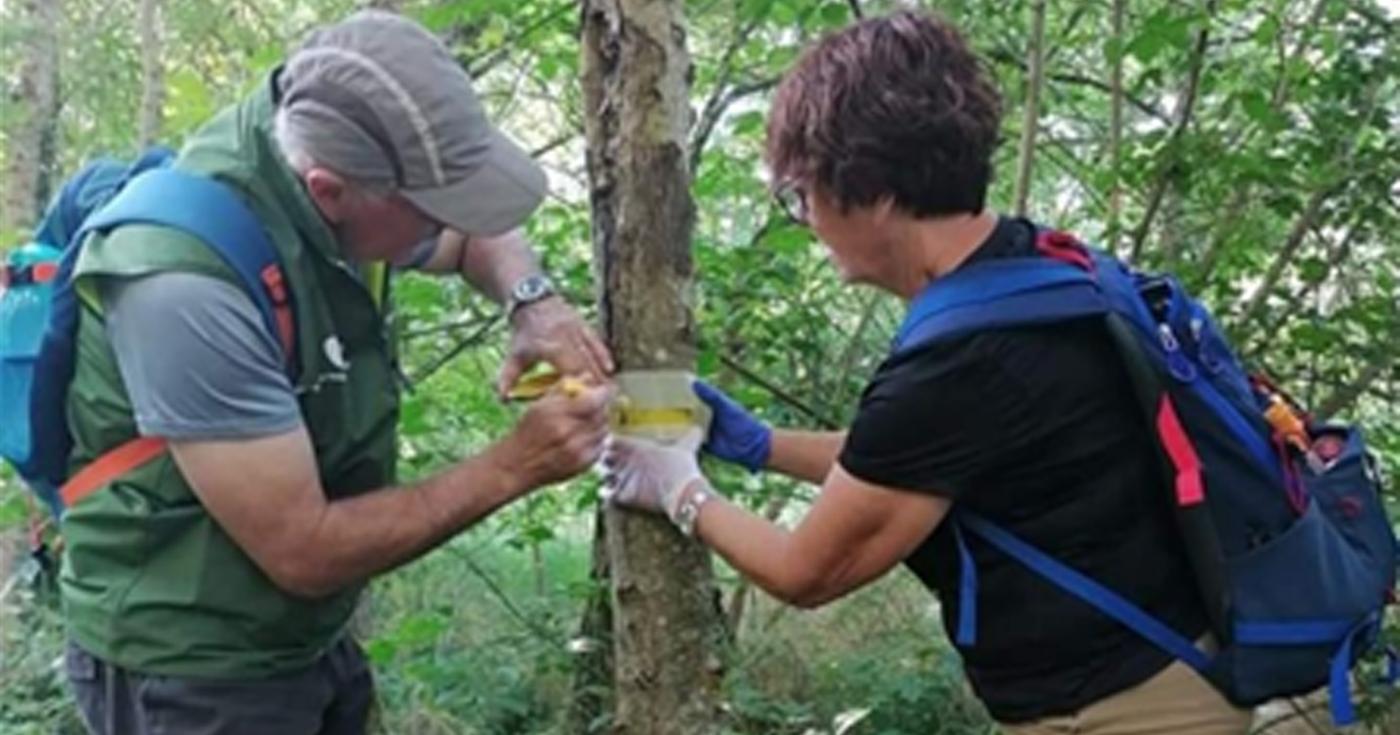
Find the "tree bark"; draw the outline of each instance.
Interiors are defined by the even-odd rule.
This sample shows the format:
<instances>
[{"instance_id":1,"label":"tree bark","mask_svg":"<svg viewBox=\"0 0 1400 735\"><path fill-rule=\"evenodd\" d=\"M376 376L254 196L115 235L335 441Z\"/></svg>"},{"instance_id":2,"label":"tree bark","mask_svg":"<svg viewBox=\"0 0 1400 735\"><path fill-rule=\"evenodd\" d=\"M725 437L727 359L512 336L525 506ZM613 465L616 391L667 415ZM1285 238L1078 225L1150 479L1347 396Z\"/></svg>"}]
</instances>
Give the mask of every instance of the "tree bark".
<instances>
[{"instance_id":1,"label":"tree bark","mask_svg":"<svg viewBox=\"0 0 1400 735\"><path fill-rule=\"evenodd\" d=\"M1028 74L1026 103L1018 156L1018 170L1015 186L1015 208L1018 216L1026 216L1034 165L1035 143L1039 117L1039 100L1044 80L1044 33L1046 10L1046 0L1034 0L1032 6L1031 37L1027 57Z\"/></svg>"},{"instance_id":2,"label":"tree bark","mask_svg":"<svg viewBox=\"0 0 1400 735\"><path fill-rule=\"evenodd\" d=\"M696 331L692 314L692 267L690 243L695 217L687 160L691 63L686 49L681 0L587 0L583 6L583 82L593 235L600 288L600 313L608 342L621 369L693 368ZM723 668L718 650L724 634L707 550L681 535L664 519L609 508L604 513L612 605L616 706L612 732L639 735L710 733L717 731L719 689Z\"/></svg>"},{"instance_id":3,"label":"tree bark","mask_svg":"<svg viewBox=\"0 0 1400 735\"><path fill-rule=\"evenodd\" d=\"M7 102L20 110L15 127L8 136L3 195L0 199L0 231L32 227L47 195L45 185L45 159L52 160L53 138L58 106L58 30L61 26L61 0L26 0L22 10L25 52L18 73L18 86Z\"/></svg>"},{"instance_id":4,"label":"tree bark","mask_svg":"<svg viewBox=\"0 0 1400 735\"><path fill-rule=\"evenodd\" d=\"M577 635L569 647L575 658L565 732L569 735L590 735L606 731L613 706L613 686L614 672L612 630L613 622L610 595L610 577L606 536L606 521L601 510L595 516L595 531L590 578L592 584Z\"/></svg>"},{"instance_id":5,"label":"tree bark","mask_svg":"<svg viewBox=\"0 0 1400 735\"><path fill-rule=\"evenodd\" d=\"M158 139L163 127L163 109L165 98L165 84L161 0L140 0L139 15L139 24L142 64L142 92L140 106L138 134L138 148L144 148Z\"/></svg>"}]
</instances>

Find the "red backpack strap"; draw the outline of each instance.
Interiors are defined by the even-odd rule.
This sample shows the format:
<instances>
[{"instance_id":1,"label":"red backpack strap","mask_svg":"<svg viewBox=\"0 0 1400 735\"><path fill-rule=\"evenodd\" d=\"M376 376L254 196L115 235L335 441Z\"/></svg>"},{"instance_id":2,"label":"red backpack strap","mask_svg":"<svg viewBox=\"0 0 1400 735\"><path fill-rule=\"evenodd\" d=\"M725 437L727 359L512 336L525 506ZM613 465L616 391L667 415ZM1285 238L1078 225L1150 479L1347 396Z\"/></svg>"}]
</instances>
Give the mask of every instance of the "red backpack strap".
<instances>
[{"instance_id":1,"label":"red backpack strap","mask_svg":"<svg viewBox=\"0 0 1400 735\"><path fill-rule=\"evenodd\" d=\"M1078 267L1089 273L1094 273L1095 269L1092 257L1085 246L1071 234L1055 230L1041 229L1036 232L1035 247L1043 255Z\"/></svg>"}]
</instances>

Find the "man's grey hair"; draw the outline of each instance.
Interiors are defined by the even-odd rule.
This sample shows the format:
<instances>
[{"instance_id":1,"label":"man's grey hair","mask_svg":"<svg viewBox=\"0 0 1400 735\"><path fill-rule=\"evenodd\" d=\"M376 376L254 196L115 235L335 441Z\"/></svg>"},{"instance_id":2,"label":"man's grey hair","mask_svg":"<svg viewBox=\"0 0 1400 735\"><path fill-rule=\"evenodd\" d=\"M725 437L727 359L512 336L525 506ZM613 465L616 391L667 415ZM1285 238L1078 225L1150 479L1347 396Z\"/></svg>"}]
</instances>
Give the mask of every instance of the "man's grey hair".
<instances>
[{"instance_id":1,"label":"man's grey hair","mask_svg":"<svg viewBox=\"0 0 1400 735\"><path fill-rule=\"evenodd\" d=\"M273 137L281 153L293 170L302 174L314 167L326 168L337 173L353 188L363 194L375 197L385 197L395 192L396 188L393 182L384 180L370 180L347 173L347 168L332 163L328 145L333 141L334 131L326 130L316 130L315 120L285 107L278 107L273 118ZM348 147L343 144L333 146L342 156ZM366 150L360 155L369 156L380 155L378 151Z\"/></svg>"}]
</instances>

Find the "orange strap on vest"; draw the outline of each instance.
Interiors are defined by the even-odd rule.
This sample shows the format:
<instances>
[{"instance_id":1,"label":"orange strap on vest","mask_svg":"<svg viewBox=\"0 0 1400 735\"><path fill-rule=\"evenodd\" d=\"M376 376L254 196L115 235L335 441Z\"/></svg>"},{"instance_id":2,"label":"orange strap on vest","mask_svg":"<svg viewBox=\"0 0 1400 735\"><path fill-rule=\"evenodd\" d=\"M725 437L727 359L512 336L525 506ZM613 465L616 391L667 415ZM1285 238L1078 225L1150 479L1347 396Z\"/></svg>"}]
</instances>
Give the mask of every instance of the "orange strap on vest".
<instances>
[{"instance_id":1,"label":"orange strap on vest","mask_svg":"<svg viewBox=\"0 0 1400 735\"><path fill-rule=\"evenodd\" d=\"M163 453L167 447L166 439L156 437L140 437L127 442L104 454L69 479L60 489L60 495L65 506L70 508L97 490L113 481L118 477L147 463Z\"/></svg>"},{"instance_id":2,"label":"orange strap on vest","mask_svg":"<svg viewBox=\"0 0 1400 735\"><path fill-rule=\"evenodd\" d=\"M289 366L295 364L296 346L295 321L288 294L286 280L279 266L274 264L268 266L259 274L273 307L279 340L284 350L284 356Z\"/></svg>"}]
</instances>

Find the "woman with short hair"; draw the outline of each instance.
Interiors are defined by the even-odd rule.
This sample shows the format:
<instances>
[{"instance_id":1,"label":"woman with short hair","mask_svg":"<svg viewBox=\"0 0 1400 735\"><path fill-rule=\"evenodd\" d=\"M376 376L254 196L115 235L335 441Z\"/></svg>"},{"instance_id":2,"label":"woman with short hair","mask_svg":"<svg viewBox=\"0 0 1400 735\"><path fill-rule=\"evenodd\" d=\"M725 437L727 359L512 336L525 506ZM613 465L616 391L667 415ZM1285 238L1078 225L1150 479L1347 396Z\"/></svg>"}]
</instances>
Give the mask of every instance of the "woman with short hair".
<instances>
[{"instance_id":1,"label":"woman with short hair","mask_svg":"<svg viewBox=\"0 0 1400 735\"><path fill-rule=\"evenodd\" d=\"M1167 503L1153 438L1142 420L1127 373L1101 320L1089 319L974 333L893 353L874 373L847 432L817 433L768 428L716 389L697 383L696 391L715 411L704 449L721 459L819 484L821 493L796 528L788 531L727 501L701 474L692 450L619 438L607 461L613 502L669 515L769 593L798 606L814 607L846 595L903 562L941 599L945 629L956 631L961 606L958 538L945 519L954 504L976 512L1108 587L1187 637L1208 647L1207 620ZM795 220L811 228L847 283L870 285L911 301L930 283L972 263L1035 254L1036 226L1024 219L1000 216L984 207L1001 117L1000 95L955 27L926 13L904 12L860 22L820 41L803 55L775 92L765 150L775 193ZM1246 732L1252 718L1170 655L971 536L964 540L979 576L976 642L959 647L968 678L993 717L1011 733L1180 733L1233 735Z\"/></svg>"}]
</instances>

